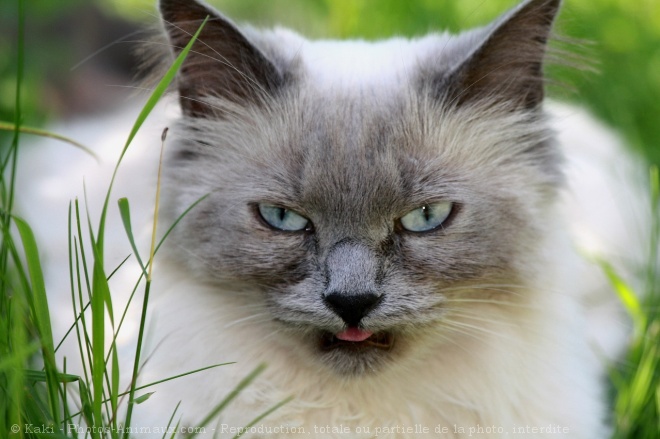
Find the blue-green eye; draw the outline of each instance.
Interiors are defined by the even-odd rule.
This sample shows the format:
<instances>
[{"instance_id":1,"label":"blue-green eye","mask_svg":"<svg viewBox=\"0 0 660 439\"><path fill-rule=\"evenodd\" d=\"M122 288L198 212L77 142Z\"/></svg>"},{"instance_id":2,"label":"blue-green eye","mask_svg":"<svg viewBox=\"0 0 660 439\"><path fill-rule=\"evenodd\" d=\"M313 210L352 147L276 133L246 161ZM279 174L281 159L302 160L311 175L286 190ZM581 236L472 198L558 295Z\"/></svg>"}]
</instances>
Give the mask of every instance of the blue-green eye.
<instances>
[{"instance_id":1,"label":"blue-green eye","mask_svg":"<svg viewBox=\"0 0 660 439\"><path fill-rule=\"evenodd\" d=\"M408 231L417 232L424 232L436 229L448 218L452 210L453 203L449 202L440 202L424 205L409 212L400 219L402 227Z\"/></svg>"},{"instance_id":2,"label":"blue-green eye","mask_svg":"<svg viewBox=\"0 0 660 439\"><path fill-rule=\"evenodd\" d=\"M291 210L285 208L267 204L259 204L258 209L259 213L265 222L275 229L286 231L299 231L307 229L310 222L308 219Z\"/></svg>"}]
</instances>

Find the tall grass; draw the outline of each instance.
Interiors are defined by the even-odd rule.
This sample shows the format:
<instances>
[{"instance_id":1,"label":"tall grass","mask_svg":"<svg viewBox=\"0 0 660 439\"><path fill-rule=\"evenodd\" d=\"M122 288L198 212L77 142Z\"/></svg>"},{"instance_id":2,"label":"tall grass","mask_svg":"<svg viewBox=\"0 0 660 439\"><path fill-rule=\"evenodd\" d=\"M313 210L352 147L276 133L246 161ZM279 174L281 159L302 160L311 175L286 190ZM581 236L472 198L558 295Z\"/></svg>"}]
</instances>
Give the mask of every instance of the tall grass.
<instances>
[{"instance_id":1,"label":"tall grass","mask_svg":"<svg viewBox=\"0 0 660 439\"><path fill-rule=\"evenodd\" d=\"M614 439L657 439L660 435L660 275L658 261L660 246L660 178L657 166L651 169L651 209L653 221L648 250L648 262L646 268L646 281L642 294L636 294L629 285L607 266L606 272L633 322L633 339L624 361L619 369L612 372L612 379L616 392L614 403L615 430Z\"/></svg>"},{"instance_id":2,"label":"tall grass","mask_svg":"<svg viewBox=\"0 0 660 439\"><path fill-rule=\"evenodd\" d=\"M24 52L22 31L25 15L24 1L19 1L20 9L19 19L21 32L18 49L15 118L14 123L0 122L0 129L10 129L14 132L12 143L2 156L1 211L2 244L0 257L0 437L34 438L45 437L77 438L81 437L121 439L131 437L133 407L148 400L152 392L137 394L147 388L174 379L223 365L218 364L137 386L144 331L148 307L154 257L166 238L181 219L202 200L195 203L174 222L157 243L156 236L160 175L156 191L155 216L150 253L144 263L137 250L132 232L129 199L119 199L118 206L126 232L143 272L133 288L133 295L144 280L144 292L137 344L129 388L120 390L121 367L115 342L131 302L127 304L120 317L114 310L108 280L123 264L108 273L104 259L104 246L107 214L110 204L113 184L123 157L139 129L174 78L205 23L199 29L155 88L135 122L122 151L106 193L98 226L92 224L89 212L83 211L77 199L69 207L69 258L71 291L75 320L66 336L76 334L83 376L67 374L66 360L61 364L56 364L56 352L63 340L56 345L53 340L46 288L36 240L29 223L12 213L16 191L16 172L21 132L48 136L82 147L73 141L49 132L21 127L21 85ZM205 424L218 414L264 370L262 364L237 385L217 407L213 408L200 426L185 431L204 432ZM163 437L174 437L178 430L177 406L172 414L168 425L163 427ZM108 347L105 343L107 331L112 331L112 341ZM162 136L163 147L166 140L166 130ZM91 254L86 253L85 248L91 248Z\"/></svg>"}]
</instances>

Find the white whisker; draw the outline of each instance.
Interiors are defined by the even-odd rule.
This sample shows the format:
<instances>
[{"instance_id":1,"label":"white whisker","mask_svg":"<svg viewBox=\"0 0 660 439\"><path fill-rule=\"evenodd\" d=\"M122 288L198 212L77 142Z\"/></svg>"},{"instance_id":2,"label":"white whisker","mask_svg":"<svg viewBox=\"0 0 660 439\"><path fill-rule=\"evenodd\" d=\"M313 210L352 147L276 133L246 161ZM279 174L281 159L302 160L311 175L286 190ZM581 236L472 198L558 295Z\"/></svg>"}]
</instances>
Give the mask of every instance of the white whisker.
<instances>
[{"instance_id":1,"label":"white whisker","mask_svg":"<svg viewBox=\"0 0 660 439\"><path fill-rule=\"evenodd\" d=\"M239 324L250 321L250 323L258 323L271 320L270 315L268 312L258 313L243 318L237 319L223 326L226 329ZM269 319L263 319L264 316L269 316ZM263 318L260 320L254 321L255 318Z\"/></svg>"},{"instance_id":2,"label":"white whisker","mask_svg":"<svg viewBox=\"0 0 660 439\"><path fill-rule=\"evenodd\" d=\"M505 334L499 333L483 327L469 324L464 322L460 322L455 320L448 319L442 322L446 325L451 326L468 330L472 330L478 333L478 332L494 336L498 338L502 338L508 341L518 341Z\"/></svg>"}]
</instances>

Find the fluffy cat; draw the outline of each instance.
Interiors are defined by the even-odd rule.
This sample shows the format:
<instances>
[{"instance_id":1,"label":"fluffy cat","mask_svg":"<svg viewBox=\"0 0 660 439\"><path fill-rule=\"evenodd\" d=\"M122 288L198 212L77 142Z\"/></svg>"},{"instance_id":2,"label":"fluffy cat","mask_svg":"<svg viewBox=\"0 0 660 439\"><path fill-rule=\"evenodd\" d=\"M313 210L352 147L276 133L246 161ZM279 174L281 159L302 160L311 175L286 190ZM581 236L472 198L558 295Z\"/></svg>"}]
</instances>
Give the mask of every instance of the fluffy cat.
<instances>
[{"instance_id":1,"label":"fluffy cat","mask_svg":"<svg viewBox=\"0 0 660 439\"><path fill-rule=\"evenodd\" d=\"M137 408L138 425L163 428L179 399L185 425L196 425L254 366L266 361L268 369L205 431L227 437L272 405L291 395L295 398L256 425L248 436L288 438L296 427L315 437L563 437L600 439L607 436L604 384L606 360L618 352L625 339L625 324L599 268L583 257L584 248L616 262L633 259L644 226L643 195L630 181L639 168L621 152L617 139L579 110L544 102L542 63L559 0L527 0L488 26L457 35L435 34L412 40L397 38L380 42L309 41L288 30L261 31L237 26L198 0L161 0L159 5L171 50L176 56L206 16L211 16L178 75L179 101L163 102L123 163L114 194L129 197L138 234L148 243L154 185L143 182L154 177L161 129L168 127L160 224L169 224L201 197L209 195L181 221L157 260L152 291L150 339L139 381L146 383L219 362L236 361L231 365L158 385L153 396ZM31 160L33 180L22 182L26 192L44 201L38 208L52 213L47 220L28 210L43 241L53 308L63 329L69 325L70 306L57 294L68 295L65 228L67 199L82 192L80 175L86 175L87 193L101 193L121 144L116 135L127 131L135 115L131 112L84 124L75 137L98 144L104 167L77 156L66 177L51 170L73 154L39 149L42 162ZM110 217L107 264L112 268L131 252L117 217ZM132 261L112 278L114 301L125 300L139 271ZM133 349L130 337L118 340L126 354Z\"/></svg>"}]
</instances>

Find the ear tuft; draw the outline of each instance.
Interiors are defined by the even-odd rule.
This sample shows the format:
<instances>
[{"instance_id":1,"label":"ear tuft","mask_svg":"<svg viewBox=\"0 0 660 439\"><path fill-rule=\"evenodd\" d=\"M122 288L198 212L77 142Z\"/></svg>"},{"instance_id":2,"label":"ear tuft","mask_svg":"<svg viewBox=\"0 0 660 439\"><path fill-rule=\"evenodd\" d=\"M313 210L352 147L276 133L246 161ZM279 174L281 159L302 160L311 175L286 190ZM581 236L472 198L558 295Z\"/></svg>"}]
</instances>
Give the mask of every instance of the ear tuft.
<instances>
[{"instance_id":1,"label":"ear tuft","mask_svg":"<svg viewBox=\"0 0 660 439\"><path fill-rule=\"evenodd\" d=\"M457 105L486 100L511 103L518 108L534 109L540 105L544 96L543 62L552 26L560 6L561 0L527 0L481 31L483 35L475 49L461 63L440 77L433 86L435 94Z\"/></svg>"},{"instance_id":2,"label":"ear tuft","mask_svg":"<svg viewBox=\"0 0 660 439\"><path fill-rule=\"evenodd\" d=\"M269 59L255 46L246 37L233 23L208 6L196 0L160 0L160 8L165 30L176 56L182 50L208 15L209 19L183 64L179 73L178 84L181 106L184 114L193 117L211 117L218 114L218 110L212 108L204 98L213 97L222 98L241 105L259 104L266 95L271 94L284 83L283 76Z\"/></svg>"}]
</instances>

